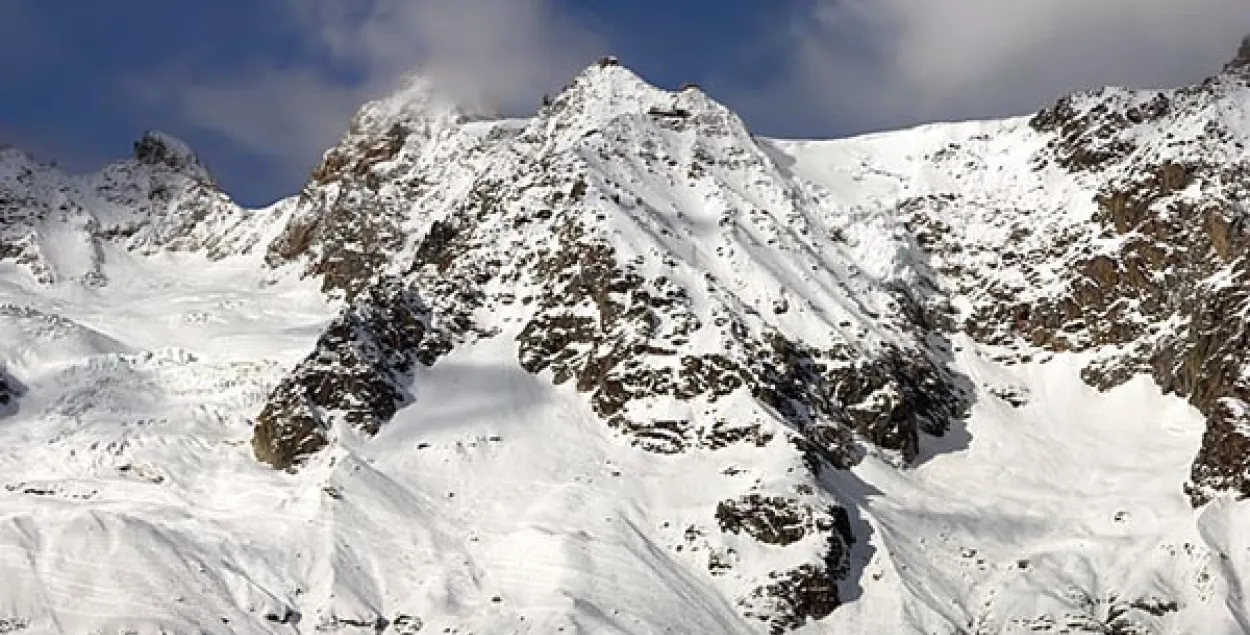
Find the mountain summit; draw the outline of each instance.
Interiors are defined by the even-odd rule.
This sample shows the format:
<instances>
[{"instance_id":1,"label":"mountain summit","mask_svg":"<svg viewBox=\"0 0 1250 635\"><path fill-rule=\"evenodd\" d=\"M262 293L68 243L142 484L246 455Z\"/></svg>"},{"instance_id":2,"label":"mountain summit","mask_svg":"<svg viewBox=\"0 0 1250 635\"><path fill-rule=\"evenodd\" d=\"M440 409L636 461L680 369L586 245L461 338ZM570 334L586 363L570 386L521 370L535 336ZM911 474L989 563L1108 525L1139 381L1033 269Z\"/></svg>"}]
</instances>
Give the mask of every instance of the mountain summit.
<instances>
[{"instance_id":1,"label":"mountain summit","mask_svg":"<svg viewBox=\"0 0 1250 635\"><path fill-rule=\"evenodd\" d=\"M528 119L492 120L462 111L418 78L393 96L365 105L298 195L263 210L241 210L224 195L186 145L155 132L136 143L134 157L89 176L69 176L13 151L0 151L0 472L0 556L13 582L0 596L0 631L320 633L827 633L1237 632L1250 557L1234 527L1250 518L1250 461L1245 200L1250 82L1234 71L1176 91L1108 89L1071 95L1029 118L943 125L835 141L760 140L734 113L698 89L661 90L609 57L583 71Z\"/></svg>"},{"instance_id":2,"label":"mountain summit","mask_svg":"<svg viewBox=\"0 0 1250 635\"><path fill-rule=\"evenodd\" d=\"M203 181L211 181L207 171L187 144L181 140L166 134L149 130L139 141L135 142L133 155L135 160L142 164L155 167L160 166Z\"/></svg>"},{"instance_id":3,"label":"mountain summit","mask_svg":"<svg viewBox=\"0 0 1250 635\"><path fill-rule=\"evenodd\" d=\"M1250 65L1250 35L1247 35L1243 40L1232 63L1234 66L1243 67Z\"/></svg>"}]
</instances>

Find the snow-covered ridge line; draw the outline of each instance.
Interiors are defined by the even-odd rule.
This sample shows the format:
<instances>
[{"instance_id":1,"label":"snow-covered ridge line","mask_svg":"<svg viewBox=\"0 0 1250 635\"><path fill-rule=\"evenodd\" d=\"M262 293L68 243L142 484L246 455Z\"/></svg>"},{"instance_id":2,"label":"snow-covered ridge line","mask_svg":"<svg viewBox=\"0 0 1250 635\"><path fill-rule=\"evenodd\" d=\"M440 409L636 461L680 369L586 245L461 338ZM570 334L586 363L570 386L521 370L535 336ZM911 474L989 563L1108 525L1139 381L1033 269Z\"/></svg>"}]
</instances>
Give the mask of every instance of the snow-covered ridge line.
<instances>
[{"instance_id":1,"label":"snow-covered ridge line","mask_svg":"<svg viewBox=\"0 0 1250 635\"><path fill-rule=\"evenodd\" d=\"M214 260L251 254L272 239L271 234L287 215L287 202L262 210L243 210L223 193L198 158L184 142L163 133L149 132L134 144L133 157L109 165L93 174L71 175L54 166L42 164L17 150L0 153L0 266L16 267L41 285L75 281L97 286L107 285L103 275L107 254L112 248L143 256L167 252L202 253Z\"/></svg>"},{"instance_id":2,"label":"snow-covered ridge line","mask_svg":"<svg viewBox=\"0 0 1250 635\"><path fill-rule=\"evenodd\" d=\"M1236 531L1246 506L1220 492L1240 488L1243 324L1243 235L1247 86L1238 62L1204 84L1175 91L1096 91L1067 98L1032 119L942 125L839 141L758 141L736 115L695 88L665 92L608 58L585 70L529 120L476 121L420 83L365 108L298 197L258 214L239 215L186 148L154 135L143 156L85 181L35 169L5 173L3 202L23 211L19 255L0 262L0 378L17 399L0 406L0 565L21 583L0 592L0 631L426 632L813 633L1237 632L1238 592L1250 561ZM1196 513L1181 488L1188 474L1205 503Z\"/></svg>"}]
</instances>

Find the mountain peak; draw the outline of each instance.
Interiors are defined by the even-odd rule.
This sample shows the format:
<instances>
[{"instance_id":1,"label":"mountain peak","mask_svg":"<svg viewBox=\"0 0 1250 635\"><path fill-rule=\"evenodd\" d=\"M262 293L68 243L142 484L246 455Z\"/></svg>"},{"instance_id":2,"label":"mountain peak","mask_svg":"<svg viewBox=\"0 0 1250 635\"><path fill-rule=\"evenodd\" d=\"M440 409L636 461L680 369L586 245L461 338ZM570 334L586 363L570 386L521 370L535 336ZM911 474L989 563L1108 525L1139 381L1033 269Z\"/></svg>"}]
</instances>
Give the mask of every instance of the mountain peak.
<instances>
[{"instance_id":1,"label":"mountain peak","mask_svg":"<svg viewBox=\"0 0 1250 635\"><path fill-rule=\"evenodd\" d=\"M548 125L565 132L565 138L577 139L586 132L604 127L607 123L621 117L640 116L653 116L683 119L712 110L724 114L724 108L696 90L670 91L652 84L612 56L607 56L590 65L576 76L540 113L539 129L547 130Z\"/></svg>"},{"instance_id":2,"label":"mountain peak","mask_svg":"<svg viewBox=\"0 0 1250 635\"><path fill-rule=\"evenodd\" d=\"M374 134L386 131L397 123L409 126L420 124L427 126L431 123L437 121L462 119L465 115L464 108L446 95L438 91L428 79L419 75L414 75L406 78L396 90L385 97L368 103L360 109L352 123L352 134Z\"/></svg>"},{"instance_id":3,"label":"mountain peak","mask_svg":"<svg viewBox=\"0 0 1250 635\"><path fill-rule=\"evenodd\" d=\"M342 140L324 154L321 164L313 171L313 182L326 182L345 169L363 170L376 163L393 158L407 144L418 146L430 142L467 119L466 109L435 88L428 79L419 75L413 75L406 78L396 90L386 96L366 103L358 110Z\"/></svg>"},{"instance_id":4,"label":"mountain peak","mask_svg":"<svg viewBox=\"0 0 1250 635\"><path fill-rule=\"evenodd\" d=\"M171 135L159 131L149 130L133 145L133 157L139 164L155 167L164 167L202 181L211 181L208 171L187 143Z\"/></svg>"},{"instance_id":5,"label":"mountain peak","mask_svg":"<svg viewBox=\"0 0 1250 635\"><path fill-rule=\"evenodd\" d=\"M1242 39L1236 55L1230 65L1231 68L1250 68L1250 33Z\"/></svg>"},{"instance_id":6,"label":"mountain peak","mask_svg":"<svg viewBox=\"0 0 1250 635\"><path fill-rule=\"evenodd\" d=\"M605 56L578 74L570 85L563 90L557 102L572 94L576 94L583 107L587 107L601 115L613 116L627 112L646 112L658 109L664 111L674 110L689 111L721 110L725 107L705 94L697 83L685 82L676 91L655 85L624 64L616 56Z\"/></svg>"},{"instance_id":7,"label":"mountain peak","mask_svg":"<svg viewBox=\"0 0 1250 635\"><path fill-rule=\"evenodd\" d=\"M608 55L601 58L586 68L576 76L571 87L592 85L609 87L658 91L661 90L647 82L637 73L625 65L615 56Z\"/></svg>"}]
</instances>

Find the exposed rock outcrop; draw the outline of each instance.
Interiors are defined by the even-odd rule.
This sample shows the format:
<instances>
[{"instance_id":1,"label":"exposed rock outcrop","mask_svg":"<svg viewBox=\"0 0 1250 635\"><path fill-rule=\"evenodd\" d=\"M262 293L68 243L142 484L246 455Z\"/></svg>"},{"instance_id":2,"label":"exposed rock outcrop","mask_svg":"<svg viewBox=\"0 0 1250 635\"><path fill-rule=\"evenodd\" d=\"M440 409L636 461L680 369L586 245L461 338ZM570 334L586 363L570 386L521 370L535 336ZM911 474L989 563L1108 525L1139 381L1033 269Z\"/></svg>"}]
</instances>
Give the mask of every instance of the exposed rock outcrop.
<instances>
[{"instance_id":1,"label":"exposed rock outcrop","mask_svg":"<svg viewBox=\"0 0 1250 635\"><path fill-rule=\"evenodd\" d=\"M1247 35L1242 41L1240 46L1234 59L1230 64L1229 69L1245 69L1250 68L1250 35Z\"/></svg>"},{"instance_id":2,"label":"exposed rock outcrop","mask_svg":"<svg viewBox=\"0 0 1250 635\"><path fill-rule=\"evenodd\" d=\"M139 140L134 143L133 154L134 159L141 164L170 170L202 182L212 183L211 176L198 157L185 142L166 134L155 131L148 131Z\"/></svg>"},{"instance_id":3,"label":"exposed rock outcrop","mask_svg":"<svg viewBox=\"0 0 1250 635\"><path fill-rule=\"evenodd\" d=\"M747 617L755 618L768 625L771 635L778 635L802 627L811 619L820 619L828 616L842 604L835 580L840 576L826 567L808 564L770 576L770 581L751 592L749 596L740 602Z\"/></svg>"},{"instance_id":4,"label":"exposed rock outcrop","mask_svg":"<svg viewBox=\"0 0 1250 635\"><path fill-rule=\"evenodd\" d=\"M408 376L417 360L417 351L426 332L429 316L424 304L400 282L388 279L367 288L321 335L313 352L274 390L257 419L252 444L257 459L280 469L289 469L327 445L336 425L343 425L367 434L376 434L407 399Z\"/></svg>"},{"instance_id":5,"label":"exposed rock outcrop","mask_svg":"<svg viewBox=\"0 0 1250 635\"><path fill-rule=\"evenodd\" d=\"M1250 306L1249 278L1244 254L1250 249L1250 233L1245 222L1244 201L1250 199L1250 164L1234 130L1243 123L1225 104L1245 96L1250 85L1242 74L1229 70L1197 86L1171 91L1106 90L1069 96L1032 119L1031 125L1049 141L1034 157L1035 170L1058 167L1083 179L1096 191L1090 222L1039 228L1018 215L1000 215L991 223L1008 223L1014 253L1002 255L1001 270L971 267L944 270L969 296L979 300L962 327L983 342L1006 345L1019 341L1053 351L1097 351L1099 357L1082 373L1087 382L1105 391L1141 373L1151 374L1163 389L1181 394L1209 418L1206 437L1186 489L1196 506L1225 490L1250 496L1250 441L1241 425L1250 396L1244 352L1250 344L1245 317ZM967 214L970 202L956 196L914 201L910 222L935 252L966 259L970 246L943 230L941 218L944 212ZM1052 286L1051 293L1033 295L1025 284Z\"/></svg>"},{"instance_id":6,"label":"exposed rock outcrop","mask_svg":"<svg viewBox=\"0 0 1250 635\"><path fill-rule=\"evenodd\" d=\"M21 385L14 378L10 376L0 367L0 417L7 416L16 410L18 403L17 403L22 391Z\"/></svg>"},{"instance_id":7,"label":"exposed rock outcrop","mask_svg":"<svg viewBox=\"0 0 1250 635\"><path fill-rule=\"evenodd\" d=\"M474 125L468 112L435 92L422 80L413 78L407 87L388 98L367 104L353 120L343 142L326 153L297 200L287 225L268 246L267 261L272 268L297 262L307 275L321 279L323 291L351 299L376 277L400 272L415 239L421 236L467 188L491 150L511 137L512 131L507 125Z\"/></svg>"},{"instance_id":8,"label":"exposed rock outcrop","mask_svg":"<svg viewBox=\"0 0 1250 635\"><path fill-rule=\"evenodd\" d=\"M260 245L269 225L284 213L282 208L245 212L220 190L208 171L184 142L162 133L148 131L134 146L132 159L114 163L93 174L72 175L14 149L0 149L0 260L18 264L40 284L74 281L96 287L108 284L103 270L108 246L146 255L167 252L199 252L214 260L248 253ZM78 254L75 258L57 257L68 252Z\"/></svg>"}]
</instances>

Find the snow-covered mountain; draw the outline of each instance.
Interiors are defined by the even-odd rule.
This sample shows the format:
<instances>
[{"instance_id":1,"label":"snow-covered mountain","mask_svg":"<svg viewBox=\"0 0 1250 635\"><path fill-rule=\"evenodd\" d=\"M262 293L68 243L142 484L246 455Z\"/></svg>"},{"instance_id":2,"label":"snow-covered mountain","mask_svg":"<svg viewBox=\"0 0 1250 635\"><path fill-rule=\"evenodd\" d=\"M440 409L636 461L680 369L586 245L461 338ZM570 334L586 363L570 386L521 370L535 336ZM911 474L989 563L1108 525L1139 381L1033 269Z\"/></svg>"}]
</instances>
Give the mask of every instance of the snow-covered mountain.
<instances>
[{"instance_id":1,"label":"snow-covered mountain","mask_svg":"<svg viewBox=\"0 0 1250 635\"><path fill-rule=\"evenodd\" d=\"M218 187L198 159L182 141L152 131L135 143L133 156L88 176L71 176L52 166L41 164L16 148L0 148L0 259L18 265L43 285L75 281L89 286L106 284L102 249L111 244L141 255L164 251L200 251L215 261L253 249L264 240L262 226L280 210L267 210L245 215Z\"/></svg>"},{"instance_id":2,"label":"snow-covered mountain","mask_svg":"<svg viewBox=\"0 0 1250 635\"><path fill-rule=\"evenodd\" d=\"M421 81L364 108L300 194L264 210L243 210L230 201L183 142L152 132L136 143L133 157L89 176L70 176L12 149L0 151L0 564L0 633L837 633L1244 633L1250 545L1236 529L1250 518L1250 430L1246 362L1250 44L1226 69L1197 86L1165 91L1106 90L1074 95L1028 119L950 124L829 142L757 139L737 116L696 88L661 91L608 57L584 71L530 119L496 121L461 109Z\"/></svg>"}]
</instances>

